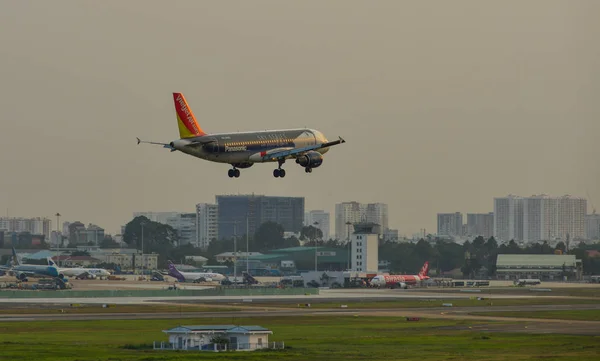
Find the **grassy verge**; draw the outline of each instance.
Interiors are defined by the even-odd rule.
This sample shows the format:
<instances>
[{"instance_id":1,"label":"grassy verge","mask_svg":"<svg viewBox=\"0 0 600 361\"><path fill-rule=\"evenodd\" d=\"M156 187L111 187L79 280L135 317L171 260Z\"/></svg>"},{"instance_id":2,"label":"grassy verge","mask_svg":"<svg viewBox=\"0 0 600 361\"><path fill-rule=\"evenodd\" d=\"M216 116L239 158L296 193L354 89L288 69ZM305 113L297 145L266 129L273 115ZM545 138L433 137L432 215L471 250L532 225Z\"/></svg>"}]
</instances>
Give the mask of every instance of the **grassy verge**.
<instances>
[{"instance_id":1,"label":"grassy verge","mask_svg":"<svg viewBox=\"0 0 600 361\"><path fill-rule=\"evenodd\" d=\"M171 312L175 313L182 312L231 312L238 311L241 309L231 306L220 307L209 305L110 305L106 309L99 304L82 304L74 306L66 305L41 305L35 304L26 306L22 305L5 305L0 308L0 314L55 314L59 313L74 314L86 314L117 313L160 313Z\"/></svg>"},{"instance_id":2,"label":"grassy verge","mask_svg":"<svg viewBox=\"0 0 600 361\"><path fill-rule=\"evenodd\" d=\"M234 319L226 323L260 325L274 330L269 341L285 341L287 350L266 352L210 353L159 351L144 349L154 341L166 340L165 334L160 331L182 324L220 324L224 321L218 319L128 320L28 322L0 323L0 359L13 360L45 360L49 361L126 360L220 360L263 360L269 357L278 360L366 360L372 361L397 359L426 361L433 360L486 360L490 361L511 360L528 360L534 357L549 360L578 360L595 358L600 350L596 337L584 336L510 334L495 333L485 334L471 331L445 330L440 327L477 324L475 322L459 321L423 320L416 322L408 322L401 318L344 317L330 318L311 317L281 318Z\"/></svg>"},{"instance_id":3,"label":"grassy verge","mask_svg":"<svg viewBox=\"0 0 600 361\"><path fill-rule=\"evenodd\" d=\"M490 288L477 288L482 290L480 293L475 293L482 296L489 295L525 295L548 296L560 296L583 297L593 297L600 298L600 286L596 287L583 287L579 288L575 287L556 287L550 286L546 287L543 283L541 285L530 287L512 287ZM443 289L435 288L423 289L419 289L419 292L446 293L457 293L466 294L460 291L462 289L469 290L473 290L473 288L447 288ZM547 292L539 291L530 291L530 289L545 289L548 288L552 291Z\"/></svg>"},{"instance_id":4,"label":"grassy verge","mask_svg":"<svg viewBox=\"0 0 600 361\"><path fill-rule=\"evenodd\" d=\"M521 311L499 312L482 312L470 313L474 315L495 316L500 317L535 318L546 319L582 320L591 321L600 321L600 310L562 310L558 311Z\"/></svg>"},{"instance_id":5,"label":"grassy verge","mask_svg":"<svg viewBox=\"0 0 600 361\"><path fill-rule=\"evenodd\" d=\"M344 304L350 309L403 308L418 308L441 307L445 303L450 303L455 307L474 307L497 306L539 305L556 305L579 304L597 304L599 300L583 299L538 298L500 299L488 299L478 300L476 295L473 299L426 299L410 300L404 299L375 301L371 300L365 301L358 301L322 302L310 300L308 302L311 308L323 309L328 308L339 308ZM305 303L277 301L279 302L262 302L244 303L244 306L250 307L289 308L307 307ZM227 305L241 305L241 303L230 303Z\"/></svg>"}]
</instances>

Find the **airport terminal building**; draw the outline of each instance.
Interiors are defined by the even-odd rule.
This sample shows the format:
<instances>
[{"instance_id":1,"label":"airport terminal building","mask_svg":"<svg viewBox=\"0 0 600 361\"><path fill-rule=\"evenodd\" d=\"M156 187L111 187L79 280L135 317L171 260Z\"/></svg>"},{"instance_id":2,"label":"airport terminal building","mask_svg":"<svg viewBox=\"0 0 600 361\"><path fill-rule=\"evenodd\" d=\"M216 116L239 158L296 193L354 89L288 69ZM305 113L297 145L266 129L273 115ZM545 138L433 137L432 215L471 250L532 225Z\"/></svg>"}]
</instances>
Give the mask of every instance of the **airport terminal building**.
<instances>
[{"instance_id":1,"label":"airport terminal building","mask_svg":"<svg viewBox=\"0 0 600 361\"><path fill-rule=\"evenodd\" d=\"M553 280L557 281L564 280L580 280L582 277L582 262L573 255L550 255L514 254L501 254L497 256L496 267L496 274L498 279L511 280L527 278L531 278L543 280Z\"/></svg>"}]
</instances>

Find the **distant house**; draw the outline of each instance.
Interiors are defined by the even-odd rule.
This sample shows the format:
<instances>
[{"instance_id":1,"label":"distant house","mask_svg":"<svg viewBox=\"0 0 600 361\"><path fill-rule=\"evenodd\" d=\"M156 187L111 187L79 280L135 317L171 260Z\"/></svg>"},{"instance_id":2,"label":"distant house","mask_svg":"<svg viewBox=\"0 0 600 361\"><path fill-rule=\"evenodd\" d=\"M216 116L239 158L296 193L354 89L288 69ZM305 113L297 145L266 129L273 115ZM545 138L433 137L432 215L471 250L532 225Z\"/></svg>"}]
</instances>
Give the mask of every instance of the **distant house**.
<instances>
[{"instance_id":1,"label":"distant house","mask_svg":"<svg viewBox=\"0 0 600 361\"><path fill-rule=\"evenodd\" d=\"M216 352L221 351L250 351L259 349L274 348L284 348L283 343L269 342L269 336L273 331L259 326L212 325L200 325L198 326L180 326L167 330L163 330L169 337L168 343L161 342L153 344L155 349L171 350L185 350L208 351Z\"/></svg>"}]
</instances>

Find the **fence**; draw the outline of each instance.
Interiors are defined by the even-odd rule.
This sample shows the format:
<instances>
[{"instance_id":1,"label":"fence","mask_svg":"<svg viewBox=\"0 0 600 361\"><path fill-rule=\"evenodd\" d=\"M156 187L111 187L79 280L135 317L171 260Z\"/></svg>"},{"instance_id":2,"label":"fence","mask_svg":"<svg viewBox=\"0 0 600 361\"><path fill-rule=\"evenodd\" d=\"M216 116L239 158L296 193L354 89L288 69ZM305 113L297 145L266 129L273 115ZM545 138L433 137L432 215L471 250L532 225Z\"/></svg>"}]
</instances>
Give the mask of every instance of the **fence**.
<instances>
[{"instance_id":1,"label":"fence","mask_svg":"<svg viewBox=\"0 0 600 361\"><path fill-rule=\"evenodd\" d=\"M212 344L194 345L190 346L189 344L183 345L178 345L174 343L162 342L153 341L153 350L173 350L196 351L215 352L238 351L251 351L263 349L285 349L285 342L252 343L221 344L210 343Z\"/></svg>"}]
</instances>

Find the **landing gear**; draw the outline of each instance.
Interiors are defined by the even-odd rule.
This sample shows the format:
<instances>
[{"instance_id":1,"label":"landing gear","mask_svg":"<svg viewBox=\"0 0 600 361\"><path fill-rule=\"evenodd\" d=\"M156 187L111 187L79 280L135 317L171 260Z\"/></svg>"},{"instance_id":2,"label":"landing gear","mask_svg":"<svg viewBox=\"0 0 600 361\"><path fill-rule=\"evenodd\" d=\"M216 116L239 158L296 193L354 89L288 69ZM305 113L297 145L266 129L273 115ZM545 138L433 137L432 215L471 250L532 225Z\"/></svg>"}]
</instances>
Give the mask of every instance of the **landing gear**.
<instances>
[{"instance_id":1,"label":"landing gear","mask_svg":"<svg viewBox=\"0 0 600 361\"><path fill-rule=\"evenodd\" d=\"M281 159L278 159L278 168L273 171L273 176L276 178L280 177L281 178L285 177L286 172L285 171L285 170L280 167L285 163L285 158Z\"/></svg>"},{"instance_id":2,"label":"landing gear","mask_svg":"<svg viewBox=\"0 0 600 361\"><path fill-rule=\"evenodd\" d=\"M312 168L308 167L306 167L305 170L306 173L312 173Z\"/></svg>"},{"instance_id":3,"label":"landing gear","mask_svg":"<svg viewBox=\"0 0 600 361\"><path fill-rule=\"evenodd\" d=\"M234 178L238 178L240 176L240 172L239 169L234 168L229 170L228 171L228 176L231 178L236 177Z\"/></svg>"}]
</instances>

